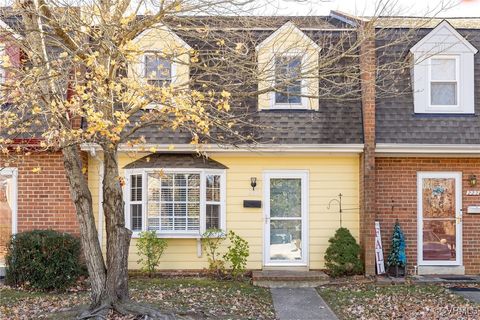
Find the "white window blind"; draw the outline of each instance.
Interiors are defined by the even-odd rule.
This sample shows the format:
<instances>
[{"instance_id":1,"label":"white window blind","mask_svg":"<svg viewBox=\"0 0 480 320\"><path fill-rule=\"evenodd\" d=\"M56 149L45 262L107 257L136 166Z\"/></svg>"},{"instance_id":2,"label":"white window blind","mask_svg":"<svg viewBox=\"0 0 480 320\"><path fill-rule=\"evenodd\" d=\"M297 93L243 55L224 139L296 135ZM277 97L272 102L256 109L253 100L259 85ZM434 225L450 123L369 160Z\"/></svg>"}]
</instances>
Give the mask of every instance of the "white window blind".
<instances>
[{"instance_id":1,"label":"white window blind","mask_svg":"<svg viewBox=\"0 0 480 320\"><path fill-rule=\"evenodd\" d=\"M431 58L430 75L430 97L431 105L444 106L452 106L457 105L457 89L458 85L457 72L457 60L454 58Z\"/></svg>"}]
</instances>

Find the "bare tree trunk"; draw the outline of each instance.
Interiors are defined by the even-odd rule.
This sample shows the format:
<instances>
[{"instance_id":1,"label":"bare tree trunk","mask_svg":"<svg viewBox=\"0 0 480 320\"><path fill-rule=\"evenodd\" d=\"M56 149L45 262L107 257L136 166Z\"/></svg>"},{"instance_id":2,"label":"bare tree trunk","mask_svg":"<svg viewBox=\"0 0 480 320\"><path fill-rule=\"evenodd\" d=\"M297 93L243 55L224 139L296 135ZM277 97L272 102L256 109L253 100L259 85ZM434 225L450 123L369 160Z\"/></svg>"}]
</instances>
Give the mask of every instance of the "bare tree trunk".
<instances>
[{"instance_id":1,"label":"bare tree trunk","mask_svg":"<svg viewBox=\"0 0 480 320\"><path fill-rule=\"evenodd\" d=\"M113 304L125 302L129 300L128 289L128 255L131 236L132 232L125 227L124 205L122 189L118 166L118 156L116 147L104 148L104 168L103 191L104 198L103 207L106 222L107 244L107 267L108 271L107 275L106 284L107 295L111 300Z\"/></svg>"},{"instance_id":2,"label":"bare tree trunk","mask_svg":"<svg viewBox=\"0 0 480 320\"><path fill-rule=\"evenodd\" d=\"M98 234L95 223L92 204L92 198L87 181L82 171L82 166L80 154L76 146L69 146L62 149L67 178L69 182L71 196L75 206L80 229L81 240L88 270L92 293L92 308L96 308L100 306L105 295L106 270L98 238Z\"/></svg>"}]
</instances>

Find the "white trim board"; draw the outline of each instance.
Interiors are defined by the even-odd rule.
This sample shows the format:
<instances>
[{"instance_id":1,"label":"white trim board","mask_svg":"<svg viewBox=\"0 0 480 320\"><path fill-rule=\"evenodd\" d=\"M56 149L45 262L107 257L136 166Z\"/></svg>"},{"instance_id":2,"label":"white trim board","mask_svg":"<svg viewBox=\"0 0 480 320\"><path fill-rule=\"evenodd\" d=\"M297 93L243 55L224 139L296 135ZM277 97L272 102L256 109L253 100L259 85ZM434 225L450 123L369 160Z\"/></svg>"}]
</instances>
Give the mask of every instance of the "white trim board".
<instances>
[{"instance_id":1,"label":"white trim board","mask_svg":"<svg viewBox=\"0 0 480 320\"><path fill-rule=\"evenodd\" d=\"M212 144L193 145L191 144L143 144L132 147L126 144L121 144L118 151L127 152L149 152L150 148L155 148L159 152L171 150L173 146L173 152L194 152L199 151L221 153L233 153L238 154L245 153L249 154L256 153L283 153L287 152L302 153L348 153L359 154L363 152L364 148L364 144L265 144L253 145L223 146ZM89 143L81 144L81 150L89 152L93 154L97 151L102 151L101 147L97 144Z\"/></svg>"},{"instance_id":2,"label":"white trim board","mask_svg":"<svg viewBox=\"0 0 480 320\"><path fill-rule=\"evenodd\" d=\"M420 50L421 46L427 42L434 36L443 28L446 28L452 35L456 37L458 41L464 45L467 48L474 54L479 51L459 33L447 20L443 20L431 31L411 48L409 52L415 52Z\"/></svg>"},{"instance_id":3,"label":"white trim board","mask_svg":"<svg viewBox=\"0 0 480 320\"><path fill-rule=\"evenodd\" d=\"M381 143L377 143L375 151L377 155L392 154L392 155L405 154L429 154L427 155L436 154L444 155L447 154L451 155L460 154L473 154L480 155L480 145L467 144L463 145L459 144L399 144Z\"/></svg>"},{"instance_id":4,"label":"white trim board","mask_svg":"<svg viewBox=\"0 0 480 320\"><path fill-rule=\"evenodd\" d=\"M303 39L307 40L316 50L320 51L321 47L302 31L301 31L293 22L289 21L280 27L264 40L259 44L256 47L257 52L259 50L265 46L271 41L277 37L280 33L286 30L289 30L298 34Z\"/></svg>"}]
</instances>

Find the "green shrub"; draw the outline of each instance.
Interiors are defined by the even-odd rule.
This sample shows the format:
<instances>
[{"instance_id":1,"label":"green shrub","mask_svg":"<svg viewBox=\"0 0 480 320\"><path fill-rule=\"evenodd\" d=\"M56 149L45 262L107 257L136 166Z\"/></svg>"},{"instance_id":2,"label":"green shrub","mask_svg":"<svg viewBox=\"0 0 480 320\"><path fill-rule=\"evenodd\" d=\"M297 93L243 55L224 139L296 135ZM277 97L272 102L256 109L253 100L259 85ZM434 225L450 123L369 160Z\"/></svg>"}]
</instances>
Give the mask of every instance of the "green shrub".
<instances>
[{"instance_id":1,"label":"green shrub","mask_svg":"<svg viewBox=\"0 0 480 320\"><path fill-rule=\"evenodd\" d=\"M68 288L75 282L82 273L84 269L80 263L81 247L79 239L67 233L61 233L51 230L35 230L33 231L23 232L12 236L6 257L6 275L5 280L8 285L15 286L27 286L34 289L45 290L59 290Z\"/></svg>"},{"instance_id":2,"label":"green shrub","mask_svg":"<svg viewBox=\"0 0 480 320\"><path fill-rule=\"evenodd\" d=\"M142 270L146 271L151 278L159 264L162 255L164 251L167 246L167 241L164 239L158 238L155 231L145 231L140 233L140 236L136 244L140 258L138 261L138 263L142 264Z\"/></svg>"},{"instance_id":3,"label":"green shrub","mask_svg":"<svg viewBox=\"0 0 480 320\"><path fill-rule=\"evenodd\" d=\"M248 242L236 234L232 231L229 231L228 236L230 242L227 253L224 254L223 258L231 264L231 273L234 278L244 274L246 269L246 265L249 254L249 247Z\"/></svg>"},{"instance_id":4,"label":"green shrub","mask_svg":"<svg viewBox=\"0 0 480 320\"><path fill-rule=\"evenodd\" d=\"M203 249L207 257L209 266L208 265L208 270L210 274L216 277L223 277L225 273L225 262L221 258L219 248L222 243L225 239L225 235L222 230L218 229L208 229L202 234L202 239Z\"/></svg>"},{"instance_id":5,"label":"green shrub","mask_svg":"<svg viewBox=\"0 0 480 320\"><path fill-rule=\"evenodd\" d=\"M325 264L329 274L334 277L348 275L361 274L363 271L363 265L360 259L360 247L348 229L344 228L339 228L333 237L328 240L330 244L326 251L325 258L326 263Z\"/></svg>"}]
</instances>

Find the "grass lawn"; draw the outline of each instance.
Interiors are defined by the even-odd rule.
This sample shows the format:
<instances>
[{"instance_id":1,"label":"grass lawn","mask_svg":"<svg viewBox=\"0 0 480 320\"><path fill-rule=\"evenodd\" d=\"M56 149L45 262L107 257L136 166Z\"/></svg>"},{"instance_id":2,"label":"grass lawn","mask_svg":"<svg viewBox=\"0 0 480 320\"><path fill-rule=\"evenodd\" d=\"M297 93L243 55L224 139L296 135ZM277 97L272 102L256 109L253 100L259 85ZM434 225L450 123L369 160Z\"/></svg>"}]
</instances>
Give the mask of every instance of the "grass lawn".
<instances>
[{"instance_id":1,"label":"grass lawn","mask_svg":"<svg viewBox=\"0 0 480 320\"><path fill-rule=\"evenodd\" d=\"M163 310L188 314L197 319L275 319L271 296L269 290L262 288L255 287L246 282L217 281L201 278L172 278L166 279L154 278L152 279L134 279L130 280L131 295L134 300L141 302L146 302L157 306ZM0 285L0 319L34 319L41 318L66 320L65 311L72 307L88 303L88 292L84 291L71 292L58 294L31 292L13 289ZM133 319L128 317L122 318L113 314L108 319Z\"/></svg>"},{"instance_id":2,"label":"grass lawn","mask_svg":"<svg viewBox=\"0 0 480 320\"><path fill-rule=\"evenodd\" d=\"M320 294L341 319L457 319L480 319L480 305L471 303L449 291L446 287L439 285L395 285L381 286L374 284L353 283L343 285L318 288Z\"/></svg>"}]
</instances>

